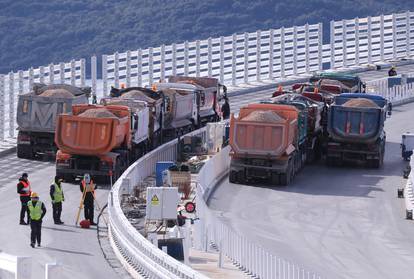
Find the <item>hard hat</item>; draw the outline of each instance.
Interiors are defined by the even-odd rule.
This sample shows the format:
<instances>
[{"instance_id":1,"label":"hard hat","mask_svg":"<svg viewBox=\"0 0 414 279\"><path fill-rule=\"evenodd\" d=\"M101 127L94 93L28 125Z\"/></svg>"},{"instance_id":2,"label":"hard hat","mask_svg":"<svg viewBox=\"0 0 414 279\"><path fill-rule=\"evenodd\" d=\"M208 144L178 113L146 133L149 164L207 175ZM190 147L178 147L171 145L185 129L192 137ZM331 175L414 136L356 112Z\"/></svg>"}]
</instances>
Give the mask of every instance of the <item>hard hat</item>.
<instances>
[{"instance_id":1,"label":"hard hat","mask_svg":"<svg viewBox=\"0 0 414 279\"><path fill-rule=\"evenodd\" d=\"M31 194L31 198L39 198L39 196L36 192L32 192Z\"/></svg>"},{"instance_id":2,"label":"hard hat","mask_svg":"<svg viewBox=\"0 0 414 279\"><path fill-rule=\"evenodd\" d=\"M153 84L151 89L154 91L157 91L157 88L156 84Z\"/></svg>"},{"instance_id":3,"label":"hard hat","mask_svg":"<svg viewBox=\"0 0 414 279\"><path fill-rule=\"evenodd\" d=\"M279 93L283 92L283 87L284 86L280 85L278 87L278 92L281 92Z\"/></svg>"}]
</instances>

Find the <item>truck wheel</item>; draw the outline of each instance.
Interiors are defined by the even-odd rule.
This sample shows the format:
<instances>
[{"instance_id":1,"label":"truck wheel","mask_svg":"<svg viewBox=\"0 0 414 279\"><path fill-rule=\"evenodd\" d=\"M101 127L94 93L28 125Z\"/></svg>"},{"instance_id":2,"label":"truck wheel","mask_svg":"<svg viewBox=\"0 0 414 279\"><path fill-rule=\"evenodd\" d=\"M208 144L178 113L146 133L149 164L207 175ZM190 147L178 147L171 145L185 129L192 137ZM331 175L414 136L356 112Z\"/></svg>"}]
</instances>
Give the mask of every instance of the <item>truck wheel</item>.
<instances>
[{"instance_id":1,"label":"truck wheel","mask_svg":"<svg viewBox=\"0 0 414 279\"><path fill-rule=\"evenodd\" d=\"M279 175L278 173L274 172L272 172L271 175L271 180L272 186L276 186L280 184Z\"/></svg>"},{"instance_id":2,"label":"truck wheel","mask_svg":"<svg viewBox=\"0 0 414 279\"><path fill-rule=\"evenodd\" d=\"M230 183L236 183L238 182L237 177L237 172L235 171L230 171L229 179Z\"/></svg>"},{"instance_id":3,"label":"truck wheel","mask_svg":"<svg viewBox=\"0 0 414 279\"><path fill-rule=\"evenodd\" d=\"M17 156L18 158L27 159L33 159L34 157L33 151L31 147L32 146L17 145Z\"/></svg>"}]
</instances>

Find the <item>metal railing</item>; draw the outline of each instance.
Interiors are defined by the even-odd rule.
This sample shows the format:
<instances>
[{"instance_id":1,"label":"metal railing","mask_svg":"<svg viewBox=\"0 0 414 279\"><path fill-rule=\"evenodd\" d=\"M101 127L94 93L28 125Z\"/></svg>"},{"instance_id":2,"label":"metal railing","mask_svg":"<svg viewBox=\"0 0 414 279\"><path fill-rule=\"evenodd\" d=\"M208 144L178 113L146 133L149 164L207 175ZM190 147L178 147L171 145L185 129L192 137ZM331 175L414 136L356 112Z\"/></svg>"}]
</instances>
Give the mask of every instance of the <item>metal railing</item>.
<instances>
[{"instance_id":1,"label":"metal railing","mask_svg":"<svg viewBox=\"0 0 414 279\"><path fill-rule=\"evenodd\" d=\"M189 267L171 257L156 247L141 235L130 223L122 211L121 204L122 195L132 193L134 186L139 185L147 177L151 175L155 172L155 166L157 161L174 161L177 157L177 143L177 139L165 144L144 156L128 168L116 182L110 194L108 203L109 215L109 229L112 246L125 268L132 275L140 275L152 278L186 278L191 279L199 278L203 279L207 277L195 271ZM200 129L189 134L203 134L206 129Z\"/></svg>"}]
</instances>

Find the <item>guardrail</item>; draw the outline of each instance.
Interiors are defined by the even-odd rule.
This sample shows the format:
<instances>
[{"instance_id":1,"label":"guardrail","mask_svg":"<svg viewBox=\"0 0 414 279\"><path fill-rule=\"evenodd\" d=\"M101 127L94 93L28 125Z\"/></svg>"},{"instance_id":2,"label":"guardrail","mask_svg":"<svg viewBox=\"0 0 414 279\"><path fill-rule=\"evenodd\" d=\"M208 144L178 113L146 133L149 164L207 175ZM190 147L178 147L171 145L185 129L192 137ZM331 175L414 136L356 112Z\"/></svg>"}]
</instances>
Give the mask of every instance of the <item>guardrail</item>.
<instances>
[{"instance_id":1,"label":"guardrail","mask_svg":"<svg viewBox=\"0 0 414 279\"><path fill-rule=\"evenodd\" d=\"M146 276L150 278L163 278L167 279L178 278L196 279L197 278L203 279L207 277L195 271L189 267L171 257L156 247L141 235L130 223L122 211L120 202L123 194L128 194L132 193L133 188L155 172L155 166L157 161L175 160L177 157L177 143L177 139L165 144L145 155L128 168L116 182L109 196L108 206L109 214L109 230L112 247L128 272L132 275L138 277L139 275ZM193 132L189 135L199 134L204 135L205 128Z\"/></svg>"},{"instance_id":2,"label":"guardrail","mask_svg":"<svg viewBox=\"0 0 414 279\"><path fill-rule=\"evenodd\" d=\"M276 279L280 278L287 279L320 279L321 277L317 273L307 270L299 265L270 253L264 248L254 243L225 224L221 219L217 217L216 213L208 208L207 202L217 183L226 176L228 172L230 164L228 146L211 159L203 166L198 175L196 195L197 199L197 210L200 223L197 227L198 228L199 240L198 247L204 247L206 250L208 245L213 245L230 259L234 264L247 273L255 277L265 279Z\"/></svg>"},{"instance_id":3,"label":"guardrail","mask_svg":"<svg viewBox=\"0 0 414 279\"><path fill-rule=\"evenodd\" d=\"M0 251L0 271L3 270L13 274L15 279L30 279L31 277L31 269L32 261L31 257L16 256L4 253Z\"/></svg>"},{"instance_id":4,"label":"guardrail","mask_svg":"<svg viewBox=\"0 0 414 279\"><path fill-rule=\"evenodd\" d=\"M414 176L413 171L411 171L408 177L406 185L404 189L404 194L406 209L408 211L413 211L414 209ZM410 160L410 164L411 170L414 170L414 156L411 156Z\"/></svg>"}]
</instances>

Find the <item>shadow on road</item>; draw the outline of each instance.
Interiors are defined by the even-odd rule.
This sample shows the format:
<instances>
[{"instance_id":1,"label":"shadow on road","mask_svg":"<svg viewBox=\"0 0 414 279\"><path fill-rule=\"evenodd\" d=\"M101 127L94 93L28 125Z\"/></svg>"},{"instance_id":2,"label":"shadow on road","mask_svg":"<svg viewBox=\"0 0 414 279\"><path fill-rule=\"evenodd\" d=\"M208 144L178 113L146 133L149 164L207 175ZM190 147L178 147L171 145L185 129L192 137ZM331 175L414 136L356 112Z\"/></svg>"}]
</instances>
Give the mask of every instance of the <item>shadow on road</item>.
<instances>
[{"instance_id":1,"label":"shadow on road","mask_svg":"<svg viewBox=\"0 0 414 279\"><path fill-rule=\"evenodd\" d=\"M75 251L62 249L50 247L45 247L41 249L47 250L60 252L65 253L74 254L90 256L94 256L92 254L85 252Z\"/></svg>"},{"instance_id":2,"label":"shadow on road","mask_svg":"<svg viewBox=\"0 0 414 279\"><path fill-rule=\"evenodd\" d=\"M47 229L55 231L65 232L78 233L80 232L78 231L77 231L69 229L60 228L54 227L42 226L43 229Z\"/></svg>"}]
</instances>

